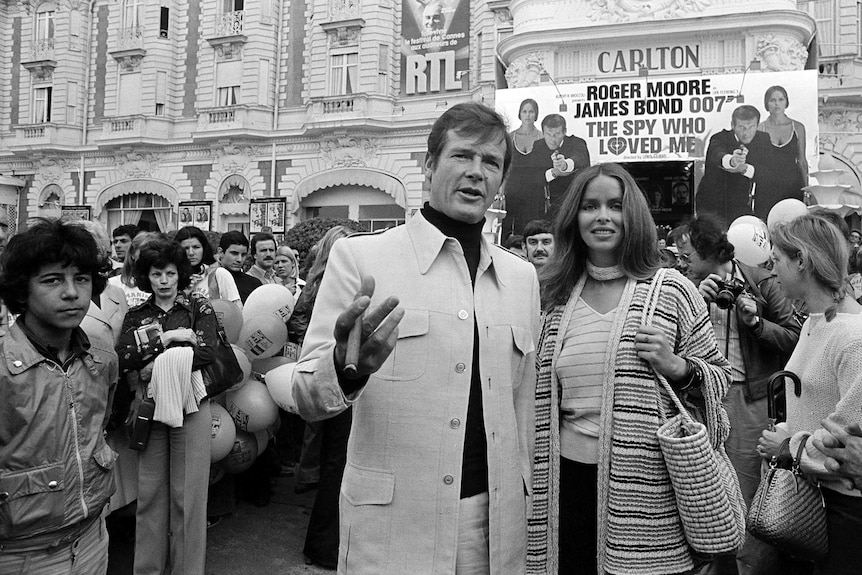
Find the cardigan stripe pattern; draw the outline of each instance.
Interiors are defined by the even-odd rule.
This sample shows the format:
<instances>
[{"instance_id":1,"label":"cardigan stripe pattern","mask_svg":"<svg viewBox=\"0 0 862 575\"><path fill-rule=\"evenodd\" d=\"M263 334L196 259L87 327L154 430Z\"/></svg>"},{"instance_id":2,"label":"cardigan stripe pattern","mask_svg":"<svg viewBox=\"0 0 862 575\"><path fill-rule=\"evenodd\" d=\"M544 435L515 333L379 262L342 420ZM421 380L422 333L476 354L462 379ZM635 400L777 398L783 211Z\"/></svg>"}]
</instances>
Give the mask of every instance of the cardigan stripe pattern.
<instances>
[{"instance_id":1,"label":"cardigan stripe pattern","mask_svg":"<svg viewBox=\"0 0 862 575\"><path fill-rule=\"evenodd\" d=\"M672 401L656 384L651 366L637 357L633 341L641 322L652 281L628 280L621 298L608 347L602 403L603 422L599 440L597 541L599 573L661 575L688 571L695 566L676 509L673 491L656 436L656 429L675 412ZM559 549L568 543L559 541L559 384L554 371L566 328L586 279L580 279L566 305L555 308L545 316L537 357L538 377L536 399L536 450L534 459L533 512L528 522L527 573L556 574ZM698 406L687 400L707 426L714 446L722 446L729 432L729 421L720 402L728 387L730 367L718 349L705 303L692 284L675 270L667 272L652 323L672 342L676 354L698 363L705 377Z\"/></svg>"}]
</instances>

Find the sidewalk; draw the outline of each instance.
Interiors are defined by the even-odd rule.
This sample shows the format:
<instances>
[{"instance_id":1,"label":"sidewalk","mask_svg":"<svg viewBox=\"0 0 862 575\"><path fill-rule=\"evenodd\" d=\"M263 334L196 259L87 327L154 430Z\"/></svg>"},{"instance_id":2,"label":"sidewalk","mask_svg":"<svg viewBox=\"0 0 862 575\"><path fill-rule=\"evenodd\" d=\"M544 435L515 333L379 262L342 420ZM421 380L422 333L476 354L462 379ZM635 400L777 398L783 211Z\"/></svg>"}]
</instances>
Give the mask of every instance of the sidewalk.
<instances>
[{"instance_id":1,"label":"sidewalk","mask_svg":"<svg viewBox=\"0 0 862 575\"><path fill-rule=\"evenodd\" d=\"M207 535L207 562L206 575L332 575L336 572L312 566L305 565L302 549L304 544L306 527L316 491L298 495L294 493L294 478L277 478L270 504L265 507L257 507L246 501L237 501L236 512L208 530ZM132 575L133 542L111 540L109 575Z\"/></svg>"}]
</instances>

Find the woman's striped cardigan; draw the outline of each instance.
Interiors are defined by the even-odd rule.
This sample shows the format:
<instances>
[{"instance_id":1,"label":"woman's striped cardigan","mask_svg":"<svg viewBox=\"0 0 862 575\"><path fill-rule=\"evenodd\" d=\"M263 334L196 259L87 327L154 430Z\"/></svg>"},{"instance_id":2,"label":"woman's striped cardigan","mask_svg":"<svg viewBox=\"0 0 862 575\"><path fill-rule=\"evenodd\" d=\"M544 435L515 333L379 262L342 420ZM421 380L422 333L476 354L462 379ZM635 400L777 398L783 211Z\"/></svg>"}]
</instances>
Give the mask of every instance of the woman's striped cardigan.
<instances>
[{"instance_id":1,"label":"woman's striped cardigan","mask_svg":"<svg viewBox=\"0 0 862 575\"><path fill-rule=\"evenodd\" d=\"M671 401L657 385L650 365L637 357L633 339L640 325L652 281L628 280L620 301L607 349L602 408L602 426L599 437L597 544L599 573L617 574L663 575L691 570L694 564L675 505L674 495L655 432L663 421L662 412L670 416L676 411ZM532 515L528 522L527 572L556 575L559 549L568 543L558 541L559 517L559 383L556 377L556 364L562 345L562 339L586 279L581 277L565 306L558 306L545 315L537 356L536 429ZM662 330L674 346L675 354L698 363L704 376L700 399L689 398L709 430L714 447L722 446L729 432L729 423L721 401L727 390L730 366L718 349L706 305L691 282L672 269L666 274L652 324Z\"/></svg>"}]
</instances>

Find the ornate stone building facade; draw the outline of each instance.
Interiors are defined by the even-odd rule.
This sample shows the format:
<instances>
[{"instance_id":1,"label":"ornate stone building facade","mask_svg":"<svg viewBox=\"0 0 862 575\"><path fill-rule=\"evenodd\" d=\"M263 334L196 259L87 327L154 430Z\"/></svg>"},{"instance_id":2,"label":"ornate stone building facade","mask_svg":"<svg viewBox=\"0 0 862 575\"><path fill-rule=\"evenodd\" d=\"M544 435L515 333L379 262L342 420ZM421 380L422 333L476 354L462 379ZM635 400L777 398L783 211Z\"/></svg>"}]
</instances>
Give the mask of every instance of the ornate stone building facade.
<instances>
[{"instance_id":1,"label":"ornate stone building facade","mask_svg":"<svg viewBox=\"0 0 862 575\"><path fill-rule=\"evenodd\" d=\"M211 202L213 230L249 229L250 200L277 197L286 199L287 227L308 216L329 215L366 221L373 228L401 222L423 203L425 141L430 125L442 110L459 101L491 99L495 85L494 14L484 0L463 3L462 31L457 35L463 67L458 73L423 52L405 49L402 28L409 18L417 19L412 0L253 0L10 0L0 2L0 72L7 80L0 89L0 173L8 178L10 193L0 194L0 205L23 223L30 217L59 215L64 210L88 211L109 228L132 221L148 229L176 229L181 201ZM399 81L399 68L405 53L418 53L431 81L407 95ZM434 83L441 72L447 81Z\"/></svg>"}]
</instances>

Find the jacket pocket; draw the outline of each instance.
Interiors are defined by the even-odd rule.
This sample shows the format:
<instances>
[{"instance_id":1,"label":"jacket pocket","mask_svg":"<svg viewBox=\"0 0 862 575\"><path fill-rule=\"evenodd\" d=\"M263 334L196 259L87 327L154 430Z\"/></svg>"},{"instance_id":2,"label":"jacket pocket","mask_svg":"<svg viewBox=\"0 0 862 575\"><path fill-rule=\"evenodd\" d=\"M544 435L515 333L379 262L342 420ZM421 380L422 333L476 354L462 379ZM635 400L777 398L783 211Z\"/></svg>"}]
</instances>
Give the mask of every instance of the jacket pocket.
<instances>
[{"instance_id":1,"label":"jacket pocket","mask_svg":"<svg viewBox=\"0 0 862 575\"><path fill-rule=\"evenodd\" d=\"M412 309L406 309L403 317L398 326L398 335L396 345L388 359L374 375L374 377L388 381L404 381L415 380L425 373L428 354L433 351L427 348L430 318L428 310Z\"/></svg>"},{"instance_id":2,"label":"jacket pocket","mask_svg":"<svg viewBox=\"0 0 862 575\"><path fill-rule=\"evenodd\" d=\"M93 457L98 466L104 471L108 471L112 470L119 455L106 443L102 443L101 448L97 447L93 453Z\"/></svg>"},{"instance_id":3,"label":"jacket pocket","mask_svg":"<svg viewBox=\"0 0 862 575\"><path fill-rule=\"evenodd\" d=\"M496 353L508 353L508 358L502 355L498 356L500 360L495 367L502 386L515 388L519 387L522 381L525 369L534 369L532 365L527 366L527 357L535 351L535 344L530 330L521 326L513 325L490 326L489 333L490 342Z\"/></svg>"},{"instance_id":4,"label":"jacket pocket","mask_svg":"<svg viewBox=\"0 0 862 575\"><path fill-rule=\"evenodd\" d=\"M64 493L65 483L63 475L64 467L62 463L58 463L0 475L0 538L11 538L31 535L50 531L61 526L64 518Z\"/></svg>"},{"instance_id":5,"label":"jacket pocket","mask_svg":"<svg viewBox=\"0 0 862 575\"><path fill-rule=\"evenodd\" d=\"M393 501L395 479L394 472L362 467L347 463L343 477L341 491L345 499L353 506L372 505L388 505Z\"/></svg>"}]
</instances>

